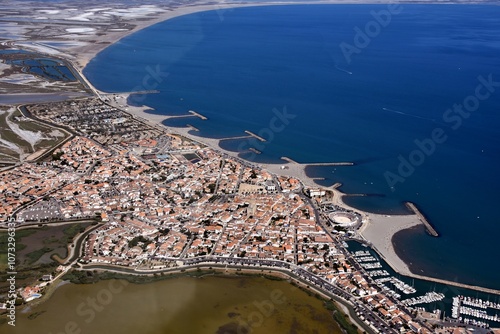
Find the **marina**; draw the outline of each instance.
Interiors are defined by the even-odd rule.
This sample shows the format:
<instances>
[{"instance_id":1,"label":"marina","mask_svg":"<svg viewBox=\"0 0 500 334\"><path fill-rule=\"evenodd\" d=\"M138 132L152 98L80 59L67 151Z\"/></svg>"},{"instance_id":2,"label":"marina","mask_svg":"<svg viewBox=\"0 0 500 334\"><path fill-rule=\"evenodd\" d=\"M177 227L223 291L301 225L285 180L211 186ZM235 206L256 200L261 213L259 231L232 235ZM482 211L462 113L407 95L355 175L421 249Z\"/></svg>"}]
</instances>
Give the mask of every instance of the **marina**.
<instances>
[{"instance_id":1,"label":"marina","mask_svg":"<svg viewBox=\"0 0 500 334\"><path fill-rule=\"evenodd\" d=\"M389 276L389 273L385 270L373 270L375 271L371 271L367 272L369 276L373 277L384 276Z\"/></svg>"},{"instance_id":2,"label":"marina","mask_svg":"<svg viewBox=\"0 0 500 334\"><path fill-rule=\"evenodd\" d=\"M367 272L370 277L375 278L374 282L387 292L397 299L401 299L401 295L398 291L404 294L413 294L417 292L415 288L395 277L391 276L387 270L382 269L383 267L382 263L373 255L367 250L359 250L352 253L355 259ZM437 301L437 296L431 295L426 297L422 296L418 303L423 303Z\"/></svg>"},{"instance_id":3,"label":"marina","mask_svg":"<svg viewBox=\"0 0 500 334\"><path fill-rule=\"evenodd\" d=\"M377 269L382 268L382 265L369 251L365 250L361 250L354 252L353 255L356 260L359 264L359 265L365 269ZM378 275L381 276L383 275Z\"/></svg>"},{"instance_id":4,"label":"marina","mask_svg":"<svg viewBox=\"0 0 500 334\"><path fill-rule=\"evenodd\" d=\"M406 307L414 310L438 313L443 321L461 322L461 324L488 328L500 328L500 296L496 294L490 294L423 280L399 275L391 269L383 259L378 260L378 255L372 250L355 241L348 241L349 249L355 260L360 261L360 265L373 264L380 264L382 268L365 270L375 283L383 289L385 293L401 301ZM369 261L373 257L377 262Z\"/></svg>"},{"instance_id":5,"label":"marina","mask_svg":"<svg viewBox=\"0 0 500 334\"><path fill-rule=\"evenodd\" d=\"M373 262L371 261L375 262L378 261L372 256L364 256L362 257L358 257L357 260L359 262Z\"/></svg>"},{"instance_id":6,"label":"marina","mask_svg":"<svg viewBox=\"0 0 500 334\"><path fill-rule=\"evenodd\" d=\"M459 296L453 297L452 306L452 318L456 319L467 324L470 324L482 326L482 324L487 327L489 322L500 323L500 313L496 311L500 309L499 304L477 298L466 297L460 294Z\"/></svg>"},{"instance_id":7,"label":"marina","mask_svg":"<svg viewBox=\"0 0 500 334\"><path fill-rule=\"evenodd\" d=\"M383 278L375 279L376 284L391 283L394 288L404 293L405 294L412 294L417 292L416 289L400 280L394 277L385 277Z\"/></svg>"},{"instance_id":8,"label":"marina","mask_svg":"<svg viewBox=\"0 0 500 334\"><path fill-rule=\"evenodd\" d=\"M373 250L365 248L360 244L354 241L348 241L349 249L354 258L361 266L382 267L375 269L365 269L367 274L390 296L400 300L407 307L422 311L439 312L443 320L448 320L485 328L498 328L500 324L500 296L487 294L460 288L451 288L445 285L398 275L382 259L378 260L378 256ZM401 297L411 295L410 299ZM428 291L422 294L418 291Z\"/></svg>"},{"instance_id":9,"label":"marina","mask_svg":"<svg viewBox=\"0 0 500 334\"><path fill-rule=\"evenodd\" d=\"M375 269L382 268L382 264L381 266L380 262L372 262L366 263L360 263L360 265L365 269Z\"/></svg>"},{"instance_id":10,"label":"marina","mask_svg":"<svg viewBox=\"0 0 500 334\"><path fill-rule=\"evenodd\" d=\"M398 299L398 300L401 299L401 295L396 292L395 291L390 289L390 288L386 286L382 286L382 288L385 292L386 293L392 297Z\"/></svg>"},{"instance_id":11,"label":"marina","mask_svg":"<svg viewBox=\"0 0 500 334\"><path fill-rule=\"evenodd\" d=\"M489 301L484 301L480 299L462 296L459 297L462 297L462 304L470 306L472 306L484 309L490 308L500 310L500 303L491 302L488 300Z\"/></svg>"},{"instance_id":12,"label":"marina","mask_svg":"<svg viewBox=\"0 0 500 334\"><path fill-rule=\"evenodd\" d=\"M362 251L364 250L361 250L353 252L353 256L355 257L370 256L371 256L371 254L368 250Z\"/></svg>"},{"instance_id":13,"label":"marina","mask_svg":"<svg viewBox=\"0 0 500 334\"><path fill-rule=\"evenodd\" d=\"M433 292L429 292L424 295L407 299L402 301L403 304L407 306L411 306L421 304L430 303L440 301L444 299L445 297L446 296L442 293Z\"/></svg>"}]
</instances>

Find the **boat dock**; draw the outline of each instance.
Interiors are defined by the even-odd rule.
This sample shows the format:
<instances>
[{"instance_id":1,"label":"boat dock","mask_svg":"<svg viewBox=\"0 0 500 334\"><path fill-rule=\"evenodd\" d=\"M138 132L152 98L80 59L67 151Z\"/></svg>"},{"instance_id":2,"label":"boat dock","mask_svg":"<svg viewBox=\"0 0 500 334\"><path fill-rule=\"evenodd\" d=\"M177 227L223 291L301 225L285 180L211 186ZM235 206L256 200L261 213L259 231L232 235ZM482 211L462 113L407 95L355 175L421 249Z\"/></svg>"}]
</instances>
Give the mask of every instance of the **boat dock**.
<instances>
[{"instance_id":1,"label":"boat dock","mask_svg":"<svg viewBox=\"0 0 500 334\"><path fill-rule=\"evenodd\" d=\"M488 327L494 323L500 323L500 315L494 310L499 309L500 305L496 303L492 303L480 299L476 299L460 295L452 298L452 318L457 319L467 324L479 325Z\"/></svg>"},{"instance_id":2,"label":"boat dock","mask_svg":"<svg viewBox=\"0 0 500 334\"><path fill-rule=\"evenodd\" d=\"M193 115L197 117L198 117L203 120L207 120L208 119L207 117L200 114L192 110L189 110L188 112Z\"/></svg>"},{"instance_id":3,"label":"boat dock","mask_svg":"<svg viewBox=\"0 0 500 334\"><path fill-rule=\"evenodd\" d=\"M263 138L252 132L248 130L245 130L244 132L253 137L257 139L262 142L266 142L266 139Z\"/></svg>"},{"instance_id":4,"label":"boat dock","mask_svg":"<svg viewBox=\"0 0 500 334\"><path fill-rule=\"evenodd\" d=\"M405 205L416 214L420 221L424 224L427 231L431 236L438 237L439 235L437 232L429 222L425 216L420 212L414 203L410 202L406 202Z\"/></svg>"},{"instance_id":5,"label":"boat dock","mask_svg":"<svg viewBox=\"0 0 500 334\"><path fill-rule=\"evenodd\" d=\"M426 304L435 302L443 300L446 296L442 293L435 292L431 291L432 292L428 292L424 295L404 300L401 302L406 306L412 306L420 304Z\"/></svg>"},{"instance_id":6,"label":"boat dock","mask_svg":"<svg viewBox=\"0 0 500 334\"><path fill-rule=\"evenodd\" d=\"M380 269L382 270L377 270L367 271L368 275L371 277L387 276L391 276L390 275L386 270Z\"/></svg>"}]
</instances>

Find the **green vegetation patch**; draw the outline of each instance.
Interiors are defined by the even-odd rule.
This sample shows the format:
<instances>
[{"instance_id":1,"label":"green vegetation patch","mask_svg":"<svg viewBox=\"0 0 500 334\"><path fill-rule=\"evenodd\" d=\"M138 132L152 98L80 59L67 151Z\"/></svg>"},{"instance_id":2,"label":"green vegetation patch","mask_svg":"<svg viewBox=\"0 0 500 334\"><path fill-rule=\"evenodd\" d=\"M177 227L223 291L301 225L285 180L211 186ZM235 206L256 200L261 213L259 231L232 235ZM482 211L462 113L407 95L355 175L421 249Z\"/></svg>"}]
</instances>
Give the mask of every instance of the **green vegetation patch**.
<instances>
[{"instance_id":1,"label":"green vegetation patch","mask_svg":"<svg viewBox=\"0 0 500 334\"><path fill-rule=\"evenodd\" d=\"M54 249L47 247L42 247L44 248L26 254L27 258L25 264L31 265L32 264L39 260L43 255L52 251Z\"/></svg>"},{"instance_id":2,"label":"green vegetation patch","mask_svg":"<svg viewBox=\"0 0 500 334\"><path fill-rule=\"evenodd\" d=\"M32 284L43 275L53 273L59 264L51 258L56 255L63 258L67 256L67 250L68 244L72 242L75 236L83 231L92 224L88 223L78 223L73 224L54 226L44 226L40 228L35 228L16 230L16 234L15 238L16 242L16 260L17 282L19 286L24 286ZM8 288L5 274L6 272L7 258L8 236L6 232L0 232L0 294Z\"/></svg>"},{"instance_id":3,"label":"green vegetation patch","mask_svg":"<svg viewBox=\"0 0 500 334\"><path fill-rule=\"evenodd\" d=\"M7 232L0 232L0 272L7 270L8 244L8 236ZM26 244L22 243L22 239L34 233L36 230L21 230L17 231L16 230L15 243L16 255L27 247Z\"/></svg>"},{"instance_id":4,"label":"green vegetation patch","mask_svg":"<svg viewBox=\"0 0 500 334\"><path fill-rule=\"evenodd\" d=\"M342 328L346 333L351 334L358 334L358 330L356 325L351 323L350 319L349 319L348 315L338 308L336 304L332 301L325 301L325 308L333 312L333 316L335 320Z\"/></svg>"},{"instance_id":5,"label":"green vegetation patch","mask_svg":"<svg viewBox=\"0 0 500 334\"><path fill-rule=\"evenodd\" d=\"M131 283L138 284L145 284L172 278L183 277L187 276L194 277L200 277L208 275L215 275L215 270L202 270L190 271L187 273L183 272L179 273L158 273L151 275L137 275L105 271L96 271L98 270L89 271L71 270L62 277L63 280L67 280L75 284L91 284L96 283L101 280L107 280L114 279L125 280Z\"/></svg>"},{"instance_id":6,"label":"green vegetation patch","mask_svg":"<svg viewBox=\"0 0 500 334\"><path fill-rule=\"evenodd\" d=\"M38 311L40 312L35 312L29 315L28 318L28 319L33 320L45 312L46 311Z\"/></svg>"},{"instance_id":7,"label":"green vegetation patch","mask_svg":"<svg viewBox=\"0 0 500 334\"><path fill-rule=\"evenodd\" d=\"M75 236L81 233L83 233L88 226L90 224L72 224L74 225L70 225L66 226L63 232L66 237L66 244L67 244L71 243Z\"/></svg>"}]
</instances>

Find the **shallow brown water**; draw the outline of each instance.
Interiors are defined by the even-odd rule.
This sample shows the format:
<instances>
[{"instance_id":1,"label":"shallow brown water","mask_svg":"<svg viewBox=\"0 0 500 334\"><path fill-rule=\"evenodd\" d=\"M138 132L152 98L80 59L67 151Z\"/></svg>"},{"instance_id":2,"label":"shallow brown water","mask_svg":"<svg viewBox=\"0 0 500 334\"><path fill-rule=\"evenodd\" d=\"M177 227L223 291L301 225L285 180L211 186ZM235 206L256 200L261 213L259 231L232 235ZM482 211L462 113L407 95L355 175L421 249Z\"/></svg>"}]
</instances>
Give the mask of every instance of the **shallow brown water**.
<instances>
[{"instance_id":1,"label":"shallow brown water","mask_svg":"<svg viewBox=\"0 0 500 334\"><path fill-rule=\"evenodd\" d=\"M16 328L4 324L0 326L0 332L19 333L70 334L95 333L188 334L205 333L229 334L308 333L342 333L320 300L310 296L286 282L254 277L210 277L199 278L185 277L138 285L119 280L102 281L96 284L88 285L67 284L58 288L49 300L24 313L17 312ZM40 314L33 319L33 313Z\"/></svg>"}]
</instances>

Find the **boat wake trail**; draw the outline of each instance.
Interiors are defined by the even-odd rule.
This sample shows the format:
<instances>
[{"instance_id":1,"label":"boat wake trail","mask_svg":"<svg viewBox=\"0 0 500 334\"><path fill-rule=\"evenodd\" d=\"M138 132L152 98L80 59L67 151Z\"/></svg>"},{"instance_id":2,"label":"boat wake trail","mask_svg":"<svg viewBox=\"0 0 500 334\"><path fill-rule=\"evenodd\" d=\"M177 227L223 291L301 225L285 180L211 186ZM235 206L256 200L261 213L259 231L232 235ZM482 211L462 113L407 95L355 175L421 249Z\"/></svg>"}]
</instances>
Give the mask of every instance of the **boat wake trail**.
<instances>
[{"instance_id":1,"label":"boat wake trail","mask_svg":"<svg viewBox=\"0 0 500 334\"><path fill-rule=\"evenodd\" d=\"M337 65L335 65L335 68L340 71L344 72L350 75L354 74L352 72L341 68Z\"/></svg>"},{"instance_id":2,"label":"boat wake trail","mask_svg":"<svg viewBox=\"0 0 500 334\"><path fill-rule=\"evenodd\" d=\"M420 116L414 115L400 111L395 110L383 107L382 110L390 112L395 113L406 116L420 119L432 121L434 122L435 120L433 119Z\"/></svg>"}]
</instances>

